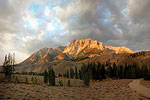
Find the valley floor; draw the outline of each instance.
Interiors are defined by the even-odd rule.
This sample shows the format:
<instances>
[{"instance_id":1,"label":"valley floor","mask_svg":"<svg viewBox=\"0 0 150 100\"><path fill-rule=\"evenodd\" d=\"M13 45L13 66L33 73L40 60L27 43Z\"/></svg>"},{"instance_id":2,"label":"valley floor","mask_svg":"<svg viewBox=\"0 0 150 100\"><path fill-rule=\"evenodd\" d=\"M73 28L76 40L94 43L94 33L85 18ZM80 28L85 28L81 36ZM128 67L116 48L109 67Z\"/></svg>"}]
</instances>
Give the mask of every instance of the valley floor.
<instances>
[{"instance_id":1,"label":"valley floor","mask_svg":"<svg viewBox=\"0 0 150 100\"><path fill-rule=\"evenodd\" d=\"M13 100L149 100L149 99L135 91L136 90L132 90L128 84L132 82L134 80L124 79L123 79L121 80L104 81L100 82L91 82L90 86L88 87L71 87L63 86L65 87L55 86L55 87L39 85L20 84L12 84L14 83L7 84L1 83L0 86L0 100L8 100L6 99Z\"/></svg>"}]
</instances>

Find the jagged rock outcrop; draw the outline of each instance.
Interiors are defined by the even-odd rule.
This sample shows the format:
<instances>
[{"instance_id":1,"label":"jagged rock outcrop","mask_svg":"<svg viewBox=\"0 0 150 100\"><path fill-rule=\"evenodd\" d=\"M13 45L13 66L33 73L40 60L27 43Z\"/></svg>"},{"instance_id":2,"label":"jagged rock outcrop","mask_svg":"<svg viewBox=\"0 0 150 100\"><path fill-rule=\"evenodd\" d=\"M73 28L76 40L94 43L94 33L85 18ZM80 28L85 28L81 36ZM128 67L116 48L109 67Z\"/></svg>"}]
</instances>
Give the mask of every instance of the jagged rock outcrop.
<instances>
[{"instance_id":1,"label":"jagged rock outcrop","mask_svg":"<svg viewBox=\"0 0 150 100\"><path fill-rule=\"evenodd\" d=\"M101 52L105 51L105 47L103 43L96 40L93 40L89 38L88 39L74 40L64 49L63 53L67 55L67 56L71 58L75 58L92 57L100 55Z\"/></svg>"},{"instance_id":2,"label":"jagged rock outcrop","mask_svg":"<svg viewBox=\"0 0 150 100\"><path fill-rule=\"evenodd\" d=\"M124 46L118 47L109 46L105 46L105 48L109 51L113 51L117 54L124 53L134 53L132 50Z\"/></svg>"},{"instance_id":3,"label":"jagged rock outcrop","mask_svg":"<svg viewBox=\"0 0 150 100\"><path fill-rule=\"evenodd\" d=\"M18 65L21 66L21 71L31 71L38 72L43 71L49 67L51 66L56 67L55 70L59 68L60 67L65 69L64 67L67 66L68 66L66 62L68 62L76 66L78 66L83 60L83 63L87 61L88 62L102 61L105 62L109 59L115 62L116 61L119 59L120 55L120 54L125 53L130 54L128 53L133 53L133 51L126 47L122 46L123 47L104 46L104 44L103 43L96 40L93 40L89 38L88 39L74 40L66 47L60 46L56 48L44 48L32 54L31 56L21 63ZM63 64L63 67L62 66ZM19 67L18 68L19 70Z\"/></svg>"}]
</instances>

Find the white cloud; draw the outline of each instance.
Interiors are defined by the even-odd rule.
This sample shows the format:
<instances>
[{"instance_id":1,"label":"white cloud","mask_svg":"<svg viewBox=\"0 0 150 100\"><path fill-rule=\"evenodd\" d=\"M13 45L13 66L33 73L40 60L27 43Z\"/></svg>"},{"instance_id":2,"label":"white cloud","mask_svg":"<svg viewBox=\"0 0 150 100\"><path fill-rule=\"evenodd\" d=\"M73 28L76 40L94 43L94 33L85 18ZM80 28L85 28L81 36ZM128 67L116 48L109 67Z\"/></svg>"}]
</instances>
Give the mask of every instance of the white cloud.
<instances>
[{"instance_id":1,"label":"white cloud","mask_svg":"<svg viewBox=\"0 0 150 100\"><path fill-rule=\"evenodd\" d=\"M11 51L16 51L18 59L20 55L26 56L44 47L55 47L61 45L65 45L74 39L88 38L96 39L105 43L109 45L110 44L117 46L122 45L122 44L129 47L134 50L139 50L142 48L148 49L150 46L148 45L150 36L150 18L149 20L150 12L150 0L120 0L116 1L110 0L69 0L65 3L61 3L58 1L53 1L56 5L51 9L52 3L45 3L50 1L48 0L9 0L9 3L4 0L0 0L0 55L2 51L3 52L7 53ZM40 10L37 14L33 14L30 10L30 6L35 3L36 4L40 4ZM52 21L56 19L58 23ZM104 23L104 19L109 20ZM37 8L33 8L36 10ZM109 14L109 16L105 15ZM140 48L138 47L140 44Z\"/></svg>"},{"instance_id":2,"label":"white cloud","mask_svg":"<svg viewBox=\"0 0 150 100\"><path fill-rule=\"evenodd\" d=\"M45 15L48 16L49 16L50 12L49 8L47 6L45 9Z\"/></svg>"},{"instance_id":3,"label":"white cloud","mask_svg":"<svg viewBox=\"0 0 150 100\"><path fill-rule=\"evenodd\" d=\"M38 39L42 39L45 34L45 33L42 29L38 35Z\"/></svg>"},{"instance_id":4,"label":"white cloud","mask_svg":"<svg viewBox=\"0 0 150 100\"><path fill-rule=\"evenodd\" d=\"M25 15L27 16L23 17L23 19L24 21L28 27L35 29L37 29L38 25L38 21L37 23L36 18L32 17L28 12L25 12Z\"/></svg>"}]
</instances>

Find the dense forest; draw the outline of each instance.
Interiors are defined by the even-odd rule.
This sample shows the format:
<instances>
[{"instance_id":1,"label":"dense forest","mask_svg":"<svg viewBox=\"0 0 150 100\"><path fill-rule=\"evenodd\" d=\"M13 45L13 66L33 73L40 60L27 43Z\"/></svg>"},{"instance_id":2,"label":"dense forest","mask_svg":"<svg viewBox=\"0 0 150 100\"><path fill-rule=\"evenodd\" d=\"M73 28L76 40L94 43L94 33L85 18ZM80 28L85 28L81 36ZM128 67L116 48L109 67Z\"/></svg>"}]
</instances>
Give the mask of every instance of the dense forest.
<instances>
[{"instance_id":1,"label":"dense forest","mask_svg":"<svg viewBox=\"0 0 150 100\"><path fill-rule=\"evenodd\" d=\"M85 81L85 85L87 81L88 82L90 81L88 80L103 80L107 78L116 79L133 79L144 78L146 80L150 80L150 70L149 68L145 63L142 67L138 66L138 64L134 62L133 64L129 65L125 64L124 66L122 65L117 66L115 63L111 63L101 64L99 61L96 65L96 63L88 63L87 65L85 64L82 65L81 69L78 70L76 66L75 68L75 72L71 67L70 72L68 69L63 75L59 74L60 78L62 76L66 78L77 79L79 78L80 79ZM88 85L90 83L86 84Z\"/></svg>"}]
</instances>

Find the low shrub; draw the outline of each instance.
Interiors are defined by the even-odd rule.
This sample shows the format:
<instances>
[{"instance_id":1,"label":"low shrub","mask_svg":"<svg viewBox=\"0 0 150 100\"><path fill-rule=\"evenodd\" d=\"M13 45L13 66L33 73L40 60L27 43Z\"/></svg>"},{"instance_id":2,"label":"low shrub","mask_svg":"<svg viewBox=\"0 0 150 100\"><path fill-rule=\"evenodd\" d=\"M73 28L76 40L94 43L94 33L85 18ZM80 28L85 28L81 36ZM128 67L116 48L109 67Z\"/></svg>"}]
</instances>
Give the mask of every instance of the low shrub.
<instances>
[{"instance_id":1,"label":"low shrub","mask_svg":"<svg viewBox=\"0 0 150 100\"><path fill-rule=\"evenodd\" d=\"M62 80L59 80L59 85L62 86L63 86L63 84Z\"/></svg>"},{"instance_id":2,"label":"low shrub","mask_svg":"<svg viewBox=\"0 0 150 100\"><path fill-rule=\"evenodd\" d=\"M68 80L68 84L66 84L70 87L71 86L71 82L72 81Z\"/></svg>"}]
</instances>

